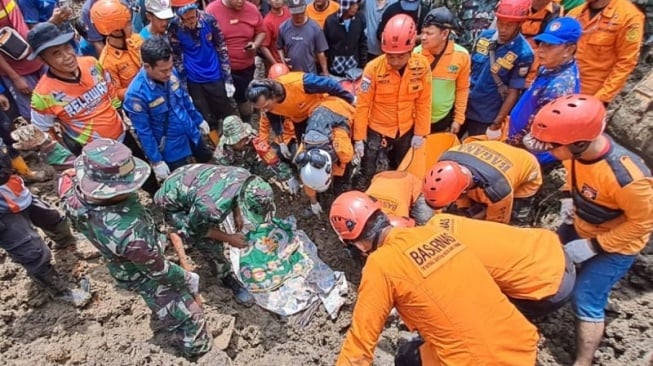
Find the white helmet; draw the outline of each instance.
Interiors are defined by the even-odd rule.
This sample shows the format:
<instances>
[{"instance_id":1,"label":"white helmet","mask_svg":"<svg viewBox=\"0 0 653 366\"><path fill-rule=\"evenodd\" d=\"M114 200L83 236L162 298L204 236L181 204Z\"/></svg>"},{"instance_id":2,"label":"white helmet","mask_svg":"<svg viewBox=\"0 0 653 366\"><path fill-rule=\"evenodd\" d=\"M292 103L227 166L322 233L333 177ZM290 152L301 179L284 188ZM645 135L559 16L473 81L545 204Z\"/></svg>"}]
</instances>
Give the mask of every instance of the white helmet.
<instances>
[{"instance_id":1,"label":"white helmet","mask_svg":"<svg viewBox=\"0 0 653 366\"><path fill-rule=\"evenodd\" d=\"M306 157L305 164L300 170L300 178L304 185L318 192L323 192L328 189L332 181L332 160L329 153L320 149L314 149L304 153Z\"/></svg>"}]
</instances>

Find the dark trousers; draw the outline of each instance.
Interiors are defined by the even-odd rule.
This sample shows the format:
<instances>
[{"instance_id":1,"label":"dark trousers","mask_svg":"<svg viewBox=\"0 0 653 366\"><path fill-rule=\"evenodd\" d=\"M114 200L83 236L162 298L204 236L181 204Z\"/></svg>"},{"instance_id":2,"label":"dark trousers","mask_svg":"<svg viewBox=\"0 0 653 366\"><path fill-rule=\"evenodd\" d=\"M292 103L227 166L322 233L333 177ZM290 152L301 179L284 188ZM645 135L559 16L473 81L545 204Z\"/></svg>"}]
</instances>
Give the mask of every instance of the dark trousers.
<instances>
[{"instance_id":1,"label":"dark trousers","mask_svg":"<svg viewBox=\"0 0 653 366\"><path fill-rule=\"evenodd\" d=\"M386 137L368 128L364 155L361 160L361 178L357 187L367 189L372 178L377 171L377 162L380 154L387 154L388 164L388 169L395 170L399 165L410 148L411 140L413 136L413 130L409 131L402 136L395 138ZM385 139L385 146L382 145Z\"/></svg>"},{"instance_id":2,"label":"dark trousers","mask_svg":"<svg viewBox=\"0 0 653 366\"><path fill-rule=\"evenodd\" d=\"M0 248L4 249L13 261L23 266L30 276L45 276L48 272L52 270L51 257L51 252L43 240L33 228L32 223L29 216L28 209L18 213L4 213L0 214Z\"/></svg>"},{"instance_id":3,"label":"dark trousers","mask_svg":"<svg viewBox=\"0 0 653 366\"><path fill-rule=\"evenodd\" d=\"M234 98L237 104L243 103L247 101L245 95L247 89L251 81L253 80L256 67L254 64L249 67L242 70L232 70L231 74L234 82L235 90Z\"/></svg>"},{"instance_id":4,"label":"dark trousers","mask_svg":"<svg viewBox=\"0 0 653 366\"><path fill-rule=\"evenodd\" d=\"M10 158L13 159L19 156L20 154L17 150L12 147L12 144L16 142L10 135L12 131L13 127L12 121L9 117L4 111L0 110L0 137L4 143L7 147L7 151Z\"/></svg>"},{"instance_id":5,"label":"dark trousers","mask_svg":"<svg viewBox=\"0 0 653 366\"><path fill-rule=\"evenodd\" d=\"M34 196L31 205L25 210L27 213L29 218L34 225L42 229L44 232L57 234L57 226L66 218L59 211Z\"/></svg>"},{"instance_id":6,"label":"dark trousers","mask_svg":"<svg viewBox=\"0 0 653 366\"><path fill-rule=\"evenodd\" d=\"M431 124L431 133L448 132L449 132L454 121L453 122L454 114L454 108L452 107L448 114L445 117L438 121Z\"/></svg>"},{"instance_id":7,"label":"dark trousers","mask_svg":"<svg viewBox=\"0 0 653 366\"><path fill-rule=\"evenodd\" d=\"M188 87L188 91L192 99L195 106L199 111L210 126L212 130L217 130L221 135L222 127L222 121L226 116L237 114L235 102L226 96L225 84L223 80L207 83L196 83L189 81L187 83Z\"/></svg>"},{"instance_id":8,"label":"dark trousers","mask_svg":"<svg viewBox=\"0 0 653 366\"><path fill-rule=\"evenodd\" d=\"M197 144L196 144L191 141L190 143L192 154L196 161L200 163L206 163L211 160L212 156L212 152L202 138L200 138ZM188 158L181 159L173 162L167 163L171 173L178 168L190 163L192 158L188 157Z\"/></svg>"},{"instance_id":9,"label":"dark trousers","mask_svg":"<svg viewBox=\"0 0 653 366\"><path fill-rule=\"evenodd\" d=\"M306 130L307 126L307 120L303 120L305 121L294 123L294 126L296 141L300 142L303 140L303 136Z\"/></svg>"},{"instance_id":10,"label":"dark trousers","mask_svg":"<svg viewBox=\"0 0 653 366\"><path fill-rule=\"evenodd\" d=\"M461 127L460 131L457 136L462 139L466 132L468 137L481 135L485 135L487 129L490 125L489 123L485 123L469 119L468 118Z\"/></svg>"}]
</instances>

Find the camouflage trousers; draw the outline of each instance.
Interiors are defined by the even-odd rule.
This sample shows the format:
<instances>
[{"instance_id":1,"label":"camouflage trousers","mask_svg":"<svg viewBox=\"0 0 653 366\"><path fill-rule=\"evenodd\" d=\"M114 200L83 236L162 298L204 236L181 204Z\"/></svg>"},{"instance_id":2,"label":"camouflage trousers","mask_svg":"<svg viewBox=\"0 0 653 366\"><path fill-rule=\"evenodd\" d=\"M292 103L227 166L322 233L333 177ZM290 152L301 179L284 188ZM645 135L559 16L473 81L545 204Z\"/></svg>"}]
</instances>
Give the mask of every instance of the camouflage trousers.
<instances>
[{"instance_id":1,"label":"camouflage trousers","mask_svg":"<svg viewBox=\"0 0 653 366\"><path fill-rule=\"evenodd\" d=\"M224 255L224 244L221 242L206 238L191 240L191 244L196 248L204 255L206 260L210 263L212 273L217 277L221 279L225 277L231 273L231 264Z\"/></svg>"},{"instance_id":2,"label":"camouflage trousers","mask_svg":"<svg viewBox=\"0 0 653 366\"><path fill-rule=\"evenodd\" d=\"M180 348L186 357L197 357L209 351L212 346L212 337L207 330L207 326L203 311L190 292L186 289L178 289L152 280L148 280L136 289L143 298L147 305L170 332L174 333L176 346Z\"/></svg>"}]
</instances>

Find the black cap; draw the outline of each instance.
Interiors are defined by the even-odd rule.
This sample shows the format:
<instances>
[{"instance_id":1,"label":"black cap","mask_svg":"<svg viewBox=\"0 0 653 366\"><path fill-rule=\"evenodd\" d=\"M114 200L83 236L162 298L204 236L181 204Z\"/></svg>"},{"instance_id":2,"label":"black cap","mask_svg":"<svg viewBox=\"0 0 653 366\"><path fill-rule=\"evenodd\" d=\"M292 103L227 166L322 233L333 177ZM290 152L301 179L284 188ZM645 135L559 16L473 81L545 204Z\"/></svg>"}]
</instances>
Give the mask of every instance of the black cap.
<instances>
[{"instance_id":1,"label":"black cap","mask_svg":"<svg viewBox=\"0 0 653 366\"><path fill-rule=\"evenodd\" d=\"M34 60L43 51L48 48L68 43L74 36L74 32L67 33L63 33L53 24L49 22L42 22L44 23L39 23L30 30L27 37L27 41L32 49L32 53L26 58L29 60Z\"/></svg>"},{"instance_id":2,"label":"black cap","mask_svg":"<svg viewBox=\"0 0 653 366\"><path fill-rule=\"evenodd\" d=\"M448 8L444 7L439 7L429 11L425 18L423 22L423 27L430 26L436 26L440 28L447 29L457 29L457 24L456 19L454 15Z\"/></svg>"}]
</instances>

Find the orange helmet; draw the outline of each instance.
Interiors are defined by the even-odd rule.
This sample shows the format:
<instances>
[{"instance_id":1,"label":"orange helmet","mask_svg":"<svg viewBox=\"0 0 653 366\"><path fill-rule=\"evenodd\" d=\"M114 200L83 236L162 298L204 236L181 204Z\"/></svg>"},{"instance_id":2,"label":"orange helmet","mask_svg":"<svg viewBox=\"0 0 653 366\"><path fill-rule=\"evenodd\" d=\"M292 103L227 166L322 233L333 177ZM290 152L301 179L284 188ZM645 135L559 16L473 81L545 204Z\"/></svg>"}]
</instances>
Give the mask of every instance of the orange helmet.
<instances>
[{"instance_id":1,"label":"orange helmet","mask_svg":"<svg viewBox=\"0 0 653 366\"><path fill-rule=\"evenodd\" d=\"M171 0L171 6L174 8L179 8L188 5L196 3L196 0Z\"/></svg>"},{"instance_id":2,"label":"orange helmet","mask_svg":"<svg viewBox=\"0 0 653 366\"><path fill-rule=\"evenodd\" d=\"M416 224L414 219L401 216L389 215L388 214L388 218L390 223L393 227L400 228L410 228L415 227Z\"/></svg>"},{"instance_id":3,"label":"orange helmet","mask_svg":"<svg viewBox=\"0 0 653 366\"><path fill-rule=\"evenodd\" d=\"M416 40L416 26L414 20L409 15L403 14L398 14L390 18L383 31L381 41L382 43L381 48L384 53L395 54L401 54L411 52L415 46Z\"/></svg>"},{"instance_id":4,"label":"orange helmet","mask_svg":"<svg viewBox=\"0 0 653 366\"><path fill-rule=\"evenodd\" d=\"M373 214L381 209L381 203L375 199L360 191L349 191L342 194L335 199L330 209L329 220L332 227L341 240L355 240L360 236L368 220Z\"/></svg>"},{"instance_id":5,"label":"orange helmet","mask_svg":"<svg viewBox=\"0 0 653 366\"><path fill-rule=\"evenodd\" d=\"M422 191L427 204L433 208L443 208L457 200L460 196L472 183L470 175L466 174L458 163L451 161L439 161L425 175L423 187Z\"/></svg>"},{"instance_id":6,"label":"orange helmet","mask_svg":"<svg viewBox=\"0 0 653 366\"><path fill-rule=\"evenodd\" d=\"M90 12L91 20L98 32L103 35L108 35L114 31L119 30L123 30L131 21L131 13L128 7L117 0L98 0L91 8Z\"/></svg>"},{"instance_id":7,"label":"orange helmet","mask_svg":"<svg viewBox=\"0 0 653 366\"><path fill-rule=\"evenodd\" d=\"M268 78L271 79L275 79L290 72L288 66L282 63L274 63L270 68L268 74Z\"/></svg>"},{"instance_id":8,"label":"orange helmet","mask_svg":"<svg viewBox=\"0 0 653 366\"><path fill-rule=\"evenodd\" d=\"M591 141L600 136L606 126L606 111L602 101L591 95L573 94L558 98L542 107L535 116L530 126L530 135L535 139L547 143L567 145L583 141Z\"/></svg>"},{"instance_id":9,"label":"orange helmet","mask_svg":"<svg viewBox=\"0 0 653 366\"><path fill-rule=\"evenodd\" d=\"M527 20L531 6L531 0L501 0L498 4L495 12L497 19L502 21L509 22L522 22Z\"/></svg>"}]
</instances>

